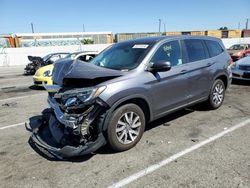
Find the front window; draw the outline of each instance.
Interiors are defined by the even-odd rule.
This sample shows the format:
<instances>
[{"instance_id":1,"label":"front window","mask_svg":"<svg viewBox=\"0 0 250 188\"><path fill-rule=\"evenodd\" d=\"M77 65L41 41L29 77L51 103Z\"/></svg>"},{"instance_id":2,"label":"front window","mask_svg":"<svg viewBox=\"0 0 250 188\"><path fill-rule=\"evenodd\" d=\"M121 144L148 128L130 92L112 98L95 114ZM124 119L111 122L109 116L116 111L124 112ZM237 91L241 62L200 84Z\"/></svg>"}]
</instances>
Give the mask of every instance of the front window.
<instances>
[{"instance_id":1,"label":"front window","mask_svg":"<svg viewBox=\"0 0 250 188\"><path fill-rule=\"evenodd\" d=\"M165 62L170 62L172 67L173 66L180 65L184 63L182 60L181 47L180 49L179 41L176 40L176 41L167 42L160 46L159 48L153 56L151 60L152 63Z\"/></svg>"},{"instance_id":2,"label":"front window","mask_svg":"<svg viewBox=\"0 0 250 188\"><path fill-rule=\"evenodd\" d=\"M106 68L124 71L128 71L133 69L137 67L145 56L151 47L152 45L148 43L123 42L125 43L120 43L116 44L109 48L105 50L90 62L91 63L98 66Z\"/></svg>"}]
</instances>

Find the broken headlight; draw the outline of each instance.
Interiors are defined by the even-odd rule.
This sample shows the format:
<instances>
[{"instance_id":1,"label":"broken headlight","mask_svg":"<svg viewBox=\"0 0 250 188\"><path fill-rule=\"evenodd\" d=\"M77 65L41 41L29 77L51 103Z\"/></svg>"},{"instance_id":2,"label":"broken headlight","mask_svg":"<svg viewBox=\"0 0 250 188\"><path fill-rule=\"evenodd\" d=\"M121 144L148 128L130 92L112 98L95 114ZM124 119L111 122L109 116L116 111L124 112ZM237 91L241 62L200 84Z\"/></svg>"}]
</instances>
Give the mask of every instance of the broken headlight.
<instances>
[{"instance_id":1,"label":"broken headlight","mask_svg":"<svg viewBox=\"0 0 250 188\"><path fill-rule=\"evenodd\" d=\"M98 97L106 88L106 86L102 86L98 88L87 88L79 89L75 91L75 95L70 94L72 95L67 96L67 94L63 97L66 98L64 105L66 107L70 107L77 106L79 105L87 102Z\"/></svg>"}]
</instances>

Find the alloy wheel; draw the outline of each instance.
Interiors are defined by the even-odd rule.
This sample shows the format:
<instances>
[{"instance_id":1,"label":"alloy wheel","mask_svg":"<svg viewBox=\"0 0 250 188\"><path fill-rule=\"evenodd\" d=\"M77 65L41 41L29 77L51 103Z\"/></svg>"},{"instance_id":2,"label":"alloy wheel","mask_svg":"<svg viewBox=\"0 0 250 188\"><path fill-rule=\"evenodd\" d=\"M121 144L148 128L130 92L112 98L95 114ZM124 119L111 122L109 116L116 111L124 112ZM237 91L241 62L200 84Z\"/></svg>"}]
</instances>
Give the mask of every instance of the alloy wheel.
<instances>
[{"instance_id":1,"label":"alloy wheel","mask_svg":"<svg viewBox=\"0 0 250 188\"><path fill-rule=\"evenodd\" d=\"M212 100L215 105L220 105L222 103L224 96L224 88L222 84L221 83L217 83L214 88L213 91L213 93Z\"/></svg>"},{"instance_id":2,"label":"alloy wheel","mask_svg":"<svg viewBox=\"0 0 250 188\"><path fill-rule=\"evenodd\" d=\"M123 114L118 121L116 127L116 135L119 142L123 144L129 144L135 141L135 140L138 136L140 132L141 122L139 115L134 112L130 111Z\"/></svg>"}]
</instances>

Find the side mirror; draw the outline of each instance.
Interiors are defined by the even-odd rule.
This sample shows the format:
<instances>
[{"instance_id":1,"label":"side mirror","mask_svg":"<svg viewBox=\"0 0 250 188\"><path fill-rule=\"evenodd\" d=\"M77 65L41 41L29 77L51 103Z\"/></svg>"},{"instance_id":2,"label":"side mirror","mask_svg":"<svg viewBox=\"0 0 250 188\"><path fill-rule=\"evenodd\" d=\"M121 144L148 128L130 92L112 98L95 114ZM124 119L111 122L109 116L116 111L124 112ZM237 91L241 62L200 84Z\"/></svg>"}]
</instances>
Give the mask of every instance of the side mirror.
<instances>
[{"instance_id":1,"label":"side mirror","mask_svg":"<svg viewBox=\"0 0 250 188\"><path fill-rule=\"evenodd\" d=\"M171 68L171 64L170 62L160 61L162 62L153 63L153 61L148 69L149 71L154 72L165 72L170 70Z\"/></svg>"}]
</instances>

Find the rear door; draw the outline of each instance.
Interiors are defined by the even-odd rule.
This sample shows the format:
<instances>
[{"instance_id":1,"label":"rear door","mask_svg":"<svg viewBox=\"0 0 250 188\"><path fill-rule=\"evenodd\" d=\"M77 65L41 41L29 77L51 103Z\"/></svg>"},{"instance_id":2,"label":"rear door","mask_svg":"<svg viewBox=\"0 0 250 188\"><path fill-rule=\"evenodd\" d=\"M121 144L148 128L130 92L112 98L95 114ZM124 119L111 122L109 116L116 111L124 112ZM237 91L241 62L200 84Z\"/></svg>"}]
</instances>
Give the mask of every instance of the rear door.
<instances>
[{"instance_id":1,"label":"rear door","mask_svg":"<svg viewBox=\"0 0 250 188\"><path fill-rule=\"evenodd\" d=\"M155 114L155 117L159 117L163 115L167 112L183 105L187 104L188 85L187 84L187 76L183 70L185 70L186 65L182 56L182 51L180 45L180 40L173 40L175 41L166 42L157 49L150 62L155 64L162 61L171 63L171 68L168 72L163 72L151 73L153 78L150 84L151 88L150 91L152 98L153 102L153 106Z\"/></svg>"},{"instance_id":2,"label":"rear door","mask_svg":"<svg viewBox=\"0 0 250 188\"><path fill-rule=\"evenodd\" d=\"M211 67L212 66L214 62L210 59L209 58L209 54L205 45L204 41L200 39L184 39L186 40L182 40L182 45L186 54L187 58L187 65L188 65L186 70L188 77L188 96L189 102L194 102L199 100L208 96L208 93L210 89L210 83L213 75Z\"/></svg>"}]
</instances>

